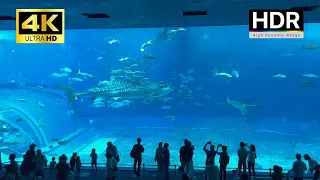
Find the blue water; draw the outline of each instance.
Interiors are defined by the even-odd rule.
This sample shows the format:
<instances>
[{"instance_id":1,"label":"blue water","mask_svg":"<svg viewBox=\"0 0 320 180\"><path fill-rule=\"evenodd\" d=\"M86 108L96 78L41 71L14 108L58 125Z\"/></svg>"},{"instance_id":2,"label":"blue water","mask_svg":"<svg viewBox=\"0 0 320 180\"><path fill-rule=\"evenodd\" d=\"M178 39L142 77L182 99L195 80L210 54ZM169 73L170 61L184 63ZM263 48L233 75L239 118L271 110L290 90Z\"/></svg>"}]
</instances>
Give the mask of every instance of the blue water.
<instances>
[{"instance_id":1,"label":"blue water","mask_svg":"<svg viewBox=\"0 0 320 180\"><path fill-rule=\"evenodd\" d=\"M153 165L154 152L159 141L168 142L170 146L172 164L178 164L178 151L185 138L191 139L196 148L194 162L195 166L203 166L205 158L202 148L206 141L212 140L216 145L221 143L227 145L231 160L229 167L237 167L236 151L241 141L256 145L258 157L257 162L259 168L271 168L275 163L289 169L295 153L308 153L314 157L319 156L319 115L318 111L320 104L319 79L303 77L302 73L312 73L320 76L319 49L307 50L302 47L313 45L320 46L319 24L306 24L305 39L248 39L247 26L205 27L189 28L184 32L175 35L173 41L165 41L153 45L142 52L140 49L143 43L155 38L164 28L152 29L73 30L66 30L66 43L61 45L15 44L13 31L0 31L0 65L1 118L2 122L10 122L10 132L3 132L1 143L12 150L22 153L32 140L50 156L57 156L63 153L70 154L75 151L80 153L84 162L89 162L90 149L95 147L100 155L99 161L104 163L104 152L107 141L112 141L118 148L123 166L132 163L128 153L137 137L141 137L146 150L143 161L147 165ZM97 86L100 81L109 80L111 70L122 69L133 64L141 65L136 70L145 72L144 76L154 82L163 81L172 83L176 89L166 96L168 103L158 99L152 102L141 102L142 100L131 100L130 105L117 108L107 107L98 108L92 107L93 101L91 97L80 98L74 104L70 104L68 98L62 90L56 88L55 83L61 83L72 87L78 92L83 92L92 87ZM60 68L69 67L72 71L68 77L79 77L77 73L78 69L94 76L81 82L71 82L66 78L52 78L51 73L61 73ZM235 101L260 106L251 109L243 117L240 111L226 102L228 96ZM229 78L213 75L216 71L230 73L235 69L239 74L239 78ZM138 59L134 61L118 62L123 56ZM11 126L20 127L24 132L9 133L13 130ZM193 79L182 83L181 73ZM71 142L60 146L54 138ZM285 74L286 78L278 79L271 77L277 74ZM147 53L157 57L152 60L143 58ZM121 43L107 44L113 38ZM8 107L19 110L20 114L15 110L7 111ZM166 117L175 116L174 122ZM16 99L25 99L27 102L21 102ZM45 107L39 107L39 101ZM194 72L187 74L192 68ZM23 134L27 134L31 137L27 138ZM170 105L171 109L163 108ZM23 121L17 121L22 116ZM119 100L107 99L114 102ZM169 38L174 37L170 33ZM308 80L308 84L302 82ZM178 28L168 28L173 30Z\"/></svg>"}]
</instances>

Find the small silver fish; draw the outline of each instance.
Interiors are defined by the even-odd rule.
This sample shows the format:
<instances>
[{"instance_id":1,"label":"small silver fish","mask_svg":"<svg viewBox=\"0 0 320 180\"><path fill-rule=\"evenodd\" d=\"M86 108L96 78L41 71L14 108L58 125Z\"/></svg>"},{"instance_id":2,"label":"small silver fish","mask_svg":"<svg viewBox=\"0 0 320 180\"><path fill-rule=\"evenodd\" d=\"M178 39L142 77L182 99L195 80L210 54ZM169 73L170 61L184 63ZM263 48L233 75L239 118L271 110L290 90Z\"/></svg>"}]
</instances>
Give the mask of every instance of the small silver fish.
<instances>
[{"instance_id":1,"label":"small silver fish","mask_svg":"<svg viewBox=\"0 0 320 180\"><path fill-rule=\"evenodd\" d=\"M165 110L169 110L172 109L172 106L162 106L161 109Z\"/></svg>"},{"instance_id":2,"label":"small silver fish","mask_svg":"<svg viewBox=\"0 0 320 180\"><path fill-rule=\"evenodd\" d=\"M69 81L78 82L82 82L83 80L83 79L75 77L76 78L69 78Z\"/></svg>"},{"instance_id":3,"label":"small silver fish","mask_svg":"<svg viewBox=\"0 0 320 180\"><path fill-rule=\"evenodd\" d=\"M27 102L27 100L25 99L15 99L16 101L21 102Z\"/></svg>"},{"instance_id":4,"label":"small silver fish","mask_svg":"<svg viewBox=\"0 0 320 180\"><path fill-rule=\"evenodd\" d=\"M286 78L286 75L282 74L277 74L272 76L274 78Z\"/></svg>"}]
</instances>

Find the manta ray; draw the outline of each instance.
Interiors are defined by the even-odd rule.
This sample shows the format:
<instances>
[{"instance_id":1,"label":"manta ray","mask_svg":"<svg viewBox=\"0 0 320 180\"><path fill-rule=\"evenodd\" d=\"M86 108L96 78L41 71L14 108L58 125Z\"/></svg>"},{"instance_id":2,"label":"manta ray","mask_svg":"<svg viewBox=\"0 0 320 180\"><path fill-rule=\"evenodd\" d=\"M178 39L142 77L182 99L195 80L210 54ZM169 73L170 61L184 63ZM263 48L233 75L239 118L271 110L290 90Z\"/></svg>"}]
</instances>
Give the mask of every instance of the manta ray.
<instances>
[{"instance_id":1,"label":"manta ray","mask_svg":"<svg viewBox=\"0 0 320 180\"><path fill-rule=\"evenodd\" d=\"M254 107L261 107L261 108L263 107L251 104L248 104L236 101L233 101L229 99L231 98L227 97L227 103L241 111L242 115L243 116L248 113L249 110Z\"/></svg>"},{"instance_id":2,"label":"manta ray","mask_svg":"<svg viewBox=\"0 0 320 180\"><path fill-rule=\"evenodd\" d=\"M168 29L167 27L165 28L160 32L158 34L156 38L157 39L155 39L148 41L152 44L164 44L169 42L173 42L174 40L173 38L169 38L168 33Z\"/></svg>"},{"instance_id":3,"label":"manta ray","mask_svg":"<svg viewBox=\"0 0 320 180\"><path fill-rule=\"evenodd\" d=\"M171 40L168 36L168 29L167 27L162 30L162 31L158 33L156 38L154 39L152 39L146 42L141 46L140 51L144 51L152 45L156 45L165 44L168 42L172 42L174 41L173 37Z\"/></svg>"},{"instance_id":4,"label":"manta ray","mask_svg":"<svg viewBox=\"0 0 320 180\"><path fill-rule=\"evenodd\" d=\"M164 31L159 32L157 38L156 36L156 40L159 40L157 41L162 40L168 40L168 28L166 27L162 30Z\"/></svg>"}]
</instances>

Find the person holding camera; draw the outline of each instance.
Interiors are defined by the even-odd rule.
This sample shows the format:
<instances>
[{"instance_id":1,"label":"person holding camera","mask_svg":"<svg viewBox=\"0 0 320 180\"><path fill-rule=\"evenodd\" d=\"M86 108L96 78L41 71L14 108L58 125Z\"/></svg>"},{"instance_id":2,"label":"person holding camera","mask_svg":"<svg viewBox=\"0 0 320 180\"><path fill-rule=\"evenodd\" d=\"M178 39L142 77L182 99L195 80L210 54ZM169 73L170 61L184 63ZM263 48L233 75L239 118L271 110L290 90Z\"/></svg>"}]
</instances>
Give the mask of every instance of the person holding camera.
<instances>
[{"instance_id":1,"label":"person holding camera","mask_svg":"<svg viewBox=\"0 0 320 180\"><path fill-rule=\"evenodd\" d=\"M220 165L220 180L224 179L225 180L227 179L227 173L226 169L228 164L229 164L230 158L227 151L227 146L225 146L221 144L220 143L217 147L217 149L220 147L222 148L222 152L219 152L217 151L217 154L220 155L219 161Z\"/></svg>"},{"instance_id":2,"label":"person holding camera","mask_svg":"<svg viewBox=\"0 0 320 180\"><path fill-rule=\"evenodd\" d=\"M216 154L215 146L213 145L211 141L207 142L204 146L203 149L206 154L206 160L205 164L206 166L209 165L209 159L212 159L213 161L213 165L214 163L214 161ZM210 147L208 151L207 146L210 145Z\"/></svg>"}]
</instances>

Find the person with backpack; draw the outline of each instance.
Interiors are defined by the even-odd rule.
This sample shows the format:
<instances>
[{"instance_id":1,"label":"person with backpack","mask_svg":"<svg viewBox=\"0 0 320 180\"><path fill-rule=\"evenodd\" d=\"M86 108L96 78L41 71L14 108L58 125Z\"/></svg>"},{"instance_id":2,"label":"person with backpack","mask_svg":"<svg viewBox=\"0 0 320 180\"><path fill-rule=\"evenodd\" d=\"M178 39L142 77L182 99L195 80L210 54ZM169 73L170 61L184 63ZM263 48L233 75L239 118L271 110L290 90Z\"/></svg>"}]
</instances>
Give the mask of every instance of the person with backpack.
<instances>
[{"instance_id":1,"label":"person with backpack","mask_svg":"<svg viewBox=\"0 0 320 180\"><path fill-rule=\"evenodd\" d=\"M227 173L226 169L228 164L229 164L230 158L227 151L227 146L222 146L224 145L220 144L216 147L218 148L220 147L222 148L222 152L217 152L218 155L220 155L219 161L220 165L220 180L224 179L225 180L227 179Z\"/></svg>"},{"instance_id":2,"label":"person with backpack","mask_svg":"<svg viewBox=\"0 0 320 180\"><path fill-rule=\"evenodd\" d=\"M144 152L144 148L141 144L141 138L137 138L137 144L134 145L130 153L130 155L133 159L134 157L134 173L133 177L141 178L142 177L140 173L140 171L142 160L142 153ZM136 166L138 165L138 170Z\"/></svg>"},{"instance_id":3,"label":"person with backpack","mask_svg":"<svg viewBox=\"0 0 320 180\"><path fill-rule=\"evenodd\" d=\"M116 178L116 174L118 171L117 162L115 158L109 153L107 153L106 156L107 160L106 165L106 180L115 180Z\"/></svg>"},{"instance_id":4,"label":"person with backpack","mask_svg":"<svg viewBox=\"0 0 320 180\"><path fill-rule=\"evenodd\" d=\"M44 178L44 169L47 165L47 158L43 155L42 154L41 149L39 149L36 151L36 155L33 160L33 161L36 165L36 177L40 176L40 178L41 176L43 180Z\"/></svg>"}]
</instances>

